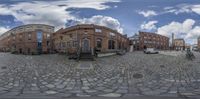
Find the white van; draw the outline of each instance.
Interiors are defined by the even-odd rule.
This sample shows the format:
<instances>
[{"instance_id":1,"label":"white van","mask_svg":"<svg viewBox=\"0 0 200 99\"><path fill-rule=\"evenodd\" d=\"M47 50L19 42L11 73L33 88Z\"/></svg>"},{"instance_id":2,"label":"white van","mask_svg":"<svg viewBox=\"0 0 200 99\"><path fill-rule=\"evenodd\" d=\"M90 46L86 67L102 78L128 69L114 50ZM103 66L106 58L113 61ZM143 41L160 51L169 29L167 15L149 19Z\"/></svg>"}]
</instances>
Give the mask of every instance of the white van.
<instances>
[{"instance_id":1,"label":"white van","mask_svg":"<svg viewBox=\"0 0 200 99\"><path fill-rule=\"evenodd\" d=\"M148 48L144 50L144 53L149 54L158 54L159 53L158 50L157 50L154 48Z\"/></svg>"}]
</instances>

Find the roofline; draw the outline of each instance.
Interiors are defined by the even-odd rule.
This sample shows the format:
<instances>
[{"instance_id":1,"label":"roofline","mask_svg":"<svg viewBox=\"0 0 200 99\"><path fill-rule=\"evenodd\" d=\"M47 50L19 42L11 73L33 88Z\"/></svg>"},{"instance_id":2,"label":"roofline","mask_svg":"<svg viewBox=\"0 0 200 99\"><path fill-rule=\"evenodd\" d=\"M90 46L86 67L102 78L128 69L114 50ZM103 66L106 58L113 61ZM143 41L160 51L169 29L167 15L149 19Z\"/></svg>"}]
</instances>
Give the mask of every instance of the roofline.
<instances>
[{"instance_id":1,"label":"roofline","mask_svg":"<svg viewBox=\"0 0 200 99\"><path fill-rule=\"evenodd\" d=\"M175 39L174 40L178 39L176 40L185 40L182 38L177 38Z\"/></svg>"},{"instance_id":2,"label":"roofline","mask_svg":"<svg viewBox=\"0 0 200 99\"><path fill-rule=\"evenodd\" d=\"M93 26L95 26L104 28L115 32L121 35L122 36L127 35L128 34L123 34L119 32L118 31L105 26L94 24L76 24L78 25L74 25L63 29L62 28L55 32L56 33L60 31L61 31L61 32L65 30L73 27L78 28L76 27L87 25L95 27ZM127 38L128 38L128 37L127 36Z\"/></svg>"},{"instance_id":3,"label":"roofline","mask_svg":"<svg viewBox=\"0 0 200 99\"><path fill-rule=\"evenodd\" d=\"M150 33L164 37L168 38L169 40L169 37L159 34L155 32L148 32L142 31L138 31L139 33L143 32L141 33Z\"/></svg>"},{"instance_id":4,"label":"roofline","mask_svg":"<svg viewBox=\"0 0 200 99\"><path fill-rule=\"evenodd\" d=\"M18 28L27 26L32 25L40 25L47 26L55 28L54 26L45 24L24 24L26 25L21 25L13 28L7 31L0 35L1 36L7 33L8 32Z\"/></svg>"}]
</instances>

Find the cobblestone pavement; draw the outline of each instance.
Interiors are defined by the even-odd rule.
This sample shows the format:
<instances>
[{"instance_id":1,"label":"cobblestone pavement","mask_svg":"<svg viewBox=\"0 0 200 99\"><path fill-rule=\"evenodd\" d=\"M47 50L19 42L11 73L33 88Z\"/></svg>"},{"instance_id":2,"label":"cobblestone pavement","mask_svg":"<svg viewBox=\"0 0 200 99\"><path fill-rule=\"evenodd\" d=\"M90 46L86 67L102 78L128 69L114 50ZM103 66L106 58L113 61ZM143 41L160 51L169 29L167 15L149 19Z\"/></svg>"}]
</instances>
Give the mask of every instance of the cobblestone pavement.
<instances>
[{"instance_id":1,"label":"cobblestone pavement","mask_svg":"<svg viewBox=\"0 0 200 99\"><path fill-rule=\"evenodd\" d=\"M190 97L195 98L200 97L200 53L195 53L196 59L193 61L189 61L185 59L184 53L177 56L154 54L144 54L141 52L135 52L120 56L113 56L101 58L96 59L96 61L81 61L77 62L72 60L68 60L67 56L54 54L52 55L31 56L21 55L14 55L7 53L0 53L0 97L37 97L39 98L44 97L57 97L61 98L68 97L112 97L147 96L155 96L178 97L184 97L182 98Z\"/></svg>"}]
</instances>

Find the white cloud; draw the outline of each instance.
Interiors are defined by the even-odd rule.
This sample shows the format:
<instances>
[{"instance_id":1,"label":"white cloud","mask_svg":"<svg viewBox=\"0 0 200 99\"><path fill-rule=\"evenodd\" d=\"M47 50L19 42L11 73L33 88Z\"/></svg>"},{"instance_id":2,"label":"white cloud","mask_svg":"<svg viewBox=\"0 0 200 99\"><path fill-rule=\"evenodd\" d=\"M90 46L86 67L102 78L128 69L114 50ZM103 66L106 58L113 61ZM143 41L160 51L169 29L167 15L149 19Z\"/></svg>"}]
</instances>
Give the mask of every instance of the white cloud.
<instances>
[{"instance_id":1,"label":"white cloud","mask_svg":"<svg viewBox=\"0 0 200 99\"><path fill-rule=\"evenodd\" d=\"M67 21L68 20L72 20L76 19L76 16L71 14L71 12L67 10L71 8L89 8L99 10L109 9L107 8L111 7L107 5L104 3L113 2L120 2L120 0L80 0L76 1L72 0L69 0L65 1L42 1L24 2L18 3L7 6L7 5L0 4L0 15L10 15L14 16L16 21L19 21L25 24L37 23L53 25L56 26L57 29L64 26Z\"/></svg>"},{"instance_id":2,"label":"white cloud","mask_svg":"<svg viewBox=\"0 0 200 99\"><path fill-rule=\"evenodd\" d=\"M67 3L68 6L74 8L72 7L77 8L92 8L98 10L103 10L109 8L111 7L104 4L106 3L109 2L120 2L120 0L94 0L96 1L92 0L79 0L75 1L73 0L69 0L67 1L68 5ZM65 0L64 2L63 0L62 4L66 4Z\"/></svg>"},{"instance_id":3,"label":"white cloud","mask_svg":"<svg viewBox=\"0 0 200 99\"><path fill-rule=\"evenodd\" d=\"M185 37L187 39L195 39L200 36L200 26L197 26L193 28Z\"/></svg>"},{"instance_id":4,"label":"white cloud","mask_svg":"<svg viewBox=\"0 0 200 99\"><path fill-rule=\"evenodd\" d=\"M4 33L10 29L7 27L0 27L0 35Z\"/></svg>"},{"instance_id":5,"label":"white cloud","mask_svg":"<svg viewBox=\"0 0 200 99\"><path fill-rule=\"evenodd\" d=\"M164 9L164 13L173 13L177 15L181 13L192 13L193 12L200 15L200 4L194 4L196 5L188 4L182 4L178 5L174 7L165 7Z\"/></svg>"},{"instance_id":6,"label":"white cloud","mask_svg":"<svg viewBox=\"0 0 200 99\"><path fill-rule=\"evenodd\" d=\"M10 15L11 13L10 9L9 11L8 8L4 5L0 5L0 15Z\"/></svg>"},{"instance_id":7,"label":"white cloud","mask_svg":"<svg viewBox=\"0 0 200 99\"><path fill-rule=\"evenodd\" d=\"M163 35L170 37L171 37L171 34L174 33L176 38L183 38L187 41L193 40L200 36L200 26L194 26L195 22L195 20L191 19L186 19L183 23L177 22L174 21L157 29L157 33Z\"/></svg>"},{"instance_id":8,"label":"white cloud","mask_svg":"<svg viewBox=\"0 0 200 99\"><path fill-rule=\"evenodd\" d=\"M118 31L118 32L123 33L123 29L122 26L118 20L112 17L108 16L98 15L94 15L96 16L93 16L89 18L84 18L80 19L82 18L77 19L69 20L68 21L66 24L66 27L68 27L79 24L94 24L102 26L105 26Z\"/></svg>"},{"instance_id":9,"label":"white cloud","mask_svg":"<svg viewBox=\"0 0 200 99\"><path fill-rule=\"evenodd\" d=\"M153 20L155 21L150 21L146 23L145 21L140 27L141 29L146 30L151 30L156 29L156 25L155 24L159 22L157 21Z\"/></svg>"},{"instance_id":10,"label":"white cloud","mask_svg":"<svg viewBox=\"0 0 200 99\"><path fill-rule=\"evenodd\" d=\"M167 25L163 26L159 28L158 29L158 33L166 36L171 36L171 32L172 33L179 35L184 33L188 33L192 28L195 22L193 19L186 19L183 23L177 22L174 21Z\"/></svg>"},{"instance_id":11,"label":"white cloud","mask_svg":"<svg viewBox=\"0 0 200 99\"><path fill-rule=\"evenodd\" d=\"M95 24L108 27L118 31L118 32L123 33L123 29L119 21L116 19L108 16L96 15L97 16L93 16L90 18L85 18L80 20L81 23L90 24Z\"/></svg>"},{"instance_id":12,"label":"white cloud","mask_svg":"<svg viewBox=\"0 0 200 99\"><path fill-rule=\"evenodd\" d=\"M138 14L143 15L145 17L155 16L158 15L155 11L151 10L146 10L148 11L138 11Z\"/></svg>"},{"instance_id":13,"label":"white cloud","mask_svg":"<svg viewBox=\"0 0 200 99\"><path fill-rule=\"evenodd\" d=\"M200 15L200 5L193 5L191 9L192 11Z\"/></svg>"},{"instance_id":14,"label":"white cloud","mask_svg":"<svg viewBox=\"0 0 200 99\"><path fill-rule=\"evenodd\" d=\"M172 9L175 7L168 6L163 8L165 9L163 10L167 10Z\"/></svg>"}]
</instances>

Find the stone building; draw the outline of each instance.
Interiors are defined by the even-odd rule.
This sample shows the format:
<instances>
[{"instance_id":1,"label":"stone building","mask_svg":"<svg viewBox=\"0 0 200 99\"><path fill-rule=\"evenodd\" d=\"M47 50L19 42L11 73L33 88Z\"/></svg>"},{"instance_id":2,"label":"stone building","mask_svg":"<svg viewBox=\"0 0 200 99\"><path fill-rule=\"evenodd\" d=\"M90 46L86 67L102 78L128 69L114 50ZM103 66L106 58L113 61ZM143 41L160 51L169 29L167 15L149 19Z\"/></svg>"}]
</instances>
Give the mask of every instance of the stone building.
<instances>
[{"instance_id":1,"label":"stone building","mask_svg":"<svg viewBox=\"0 0 200 99\"><path fill-rule=\"evenodd\" d=\"M155 48L161 50L168 50L169 48L169 38L165 36L163 36L159 34L147 32L143 32L139 31L139 50L142 50L148 48ZM138 47L135 48L138 49Z\"/></svg>"},{"instance_id":2,"label":"stone building","mask_svg":"<svg viewBox=\"0 0 200 99\"><path fill-rule=\"evenodd\" d=\"M128 50L129 45L129 41L127 37L127 36L121 34L115 30L102 26L100 26L92 24L79 24L81 25L77 25L73 26L63 29L58 30L57 32L53 33L52 37L53 47L54 51L61 53L69 53L86 52L84 53L90 52L93 54L94 54L94 50L96 50L100 52L114 52L120 50Z\"/></svg>"},{"instance_id":3,"label":"stone building","mask_svg":"<svg viewBox=\"0 0 200 99\"><path fill-rule=\"evenodd\" d=\"M2 42L1 47L1 51L9 51L13 53L29 54L33 54L48 53L50 52L52 48L51 41L51 33L55 32L54 31L54 27L52 26L41 24L27 24L29 25L24 25L16 27L8 31L2 35L0 37L0 42Z\"/></svg>"},{"instance_id":4,"label":"stone building","mask_svg":"<svg viewBox=\"0 0 200 99\"><path fill-rule=\"evenodd\" d=\"M2 34L0 37L0 52L8 52L9 51L9 47L10 39L8 35L6 34Z\"/></svg>"},{"instance_id":5,"label":"stone building","mask_svg":"<svg viewBox=\"0 0 200 99\"><path fill-rule=\"evenodd\" d=\"M181 39L174 39L174 50L181 51L181 50L185 50L185 43L184 39L180 38Z\"/></svg>"}]
</instances>

